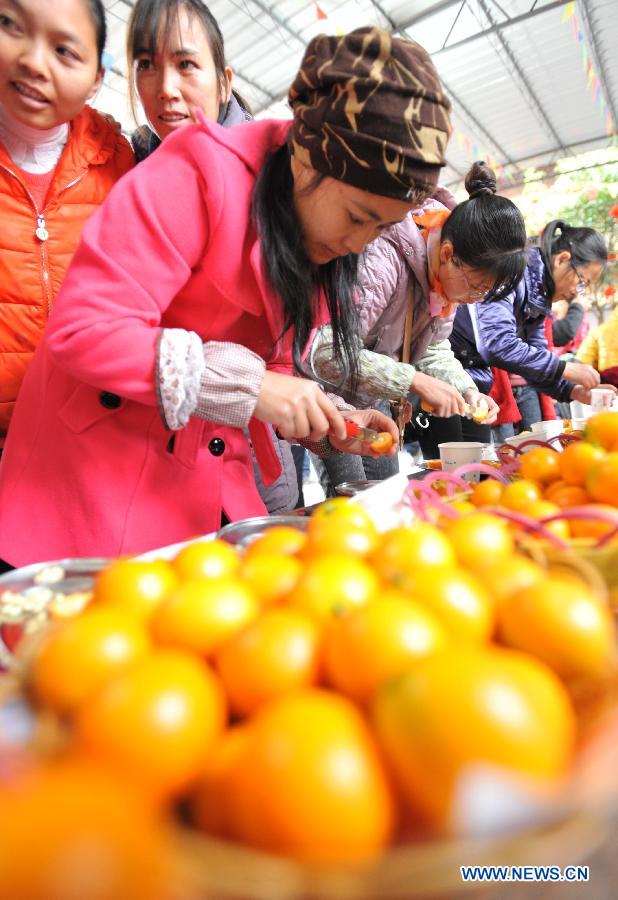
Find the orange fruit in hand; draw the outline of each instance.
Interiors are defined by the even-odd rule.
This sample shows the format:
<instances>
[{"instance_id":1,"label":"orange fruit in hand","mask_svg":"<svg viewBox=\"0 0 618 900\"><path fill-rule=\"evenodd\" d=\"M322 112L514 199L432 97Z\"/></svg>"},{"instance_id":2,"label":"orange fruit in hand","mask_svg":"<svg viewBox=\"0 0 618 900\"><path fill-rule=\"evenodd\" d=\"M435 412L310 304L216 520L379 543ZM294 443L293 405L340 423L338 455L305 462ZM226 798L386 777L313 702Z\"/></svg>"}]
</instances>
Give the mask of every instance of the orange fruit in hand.
<instances>
[{"instance_id":1,"label":"orange fruit in hand","mask_svg":"<svg viewBox=\"0 0 618 900\"><path fill-rule=\"evenodd\" d=\"M301 561L293 556L288 555L262 552L252 554L248 554L242 559L239 574L242 580L248 585L259 601L262 606L268 606L276 603L290 592L297 582L303 570L303 565Z\"/></svg>"},{"instance_id":2,"label":"orange fruit in hand","mask_svg":"<svg viewBox=\"0 0 618 900\"><path fill-rule=\"evenodd\" d=\"M604 457L604 451L599 447L582 440L577 440L567 445L559 457L559 467L561 478L567 485L584 486L587 473L592 466Z\"/></svg>"},{"instance_id":3,"label":"orange fruit in hand","mask_svg":"<svg viewBox=\"0 0 618 900\"><path fill-rule=\"evenodd\" d=\"M380 432L378 438L369 445L372 451L379 454L385 454L389 452L393 445L394 441L392 435L388 432Z\"/></svg>"},{"instance_id":4,"label":"orange fruit in hand","mask_svg":"<svg viewBox=\"0 0 618 900\"><path fill-rule=\"evenodd\" d=\"M168 833L148 803L131 784L102 766L84 760L72 759L44 764L22 780L12 779L0 788L0 880L2 896L11 900L127 900L169 900L172 892L171 846Z\"/></svg>"},{"instance_id":5,"label":"orange fruit in hand","mask_svg":"<svg viewBox=\"0 0 618 900\"><path fill-rule=\"evenodd\" d=\"M308 562L304 571L288 598L290 606L307 614L319 623L325 623L334 616L354 607L367 603L377 594L379 587L379 578L370 566L362 560L343 555L333 555L320 557Z\"/></svg>"},{"instance_id":6,"label":"orange fruit in hand","mask_svg":"<svg viewBox=\"0 0 618 900\"><path fill-rule=\"evenodd\" d=\"M307 541L307 534L299 528L288 526L275 526L269 528L248 545L244 555L246 559L262 554L270 556L275 555L298 556L303 549Z\"/></svg>"},{"instance_id":7,"label":"orange fruit in hand","mask_svg":"<svg viewBox=\"0 0 618 900\"><path fill-rule=\"evenodd\" d=\"M239 716L247 716L268 701L287 692L301 688L311 687L318 680L320 639L318 627L313 620L293 609L285 608L274 608L265 612L256 620L225 643L216 654L215 663L228 697L232 712Z\"/></svg>"},{"instance_id":8,"label":"orange fruit in hand","mask_svg":"<svg viewBox=\"0 0 618 900\"><path fill-rule=\"evenodd\" d=\"M545 485L550 483L560 478L559 458L560 454L558 452L546 447L536 447L521 456L520 470L522 478Z\"/></svg>"},{"instance_id":9,"label":"orange fruit in hand","mask_svg":"<svg viewBox=\"0 0 618 900\"><path fill-rule=\"evenodd\" d=\"M158 796L175 794L186 788L199 774L211 746L224 727L226 715L225 697L219 680L206 664L191 656L173 651L162 651L152 654L109 683L85 704L76 722L76 733L79 744L121 770L125 771Z\"/></svg>"},{"instance_id":10,"label":"orange fruit in hand","mask_svg":"<svg viewBox=\"0 0 618 900\"><path fill-rule=\"evenodd\" d=\"M478 512L453 521L445 525L447 534L457 557L463 566L476 570L482 570L488 561L505 558L512 554L514 550L513 538L505 521L488 513Z\"/></svg>"},{"instance_id":11,"label":"orange fruit in hand","mask_svg":"<svg viewBox=\"0 0 618 900\"><path fill-rule=\"evenodd\" d=\"M495 613L493 600L479 578L463 569L453 568L432 571L422 570L412 574L407 583L411 598L422 604L444 627L449 637L462 642L481 642L489 640L493 632L495 623Z\"/></svg>"},{"instance_id":12,"label":"orange fruit in hand","mask_svg":"<svg viewBox=\"0 0 618 900\"><path fill-rule=\"evenodd\" d=\"M495 505L499 505L504 486L499 480L492 478L488 478L475 484L472 489L470 500L475 507L479 507Z\"/></svg>"},{"instance_id":13,"label":"orange fruit in hand","mask_svg":"<svg viewBox=\"0 0 618 900\"><path fill-rule=\"evenodd\" d=\"M325 634L324 655L325 671L330 684L339 691L361 704L369 701L378 685L387 678L405 670L417 660L446 646L448 642L445 630L436 617L422 605L393 590L389 590L378 599L335 619L328 627Z\"/></svg>"},{"instance_id":14,"label":"orange fruit in hand","mask_svg":"<svg viewBox=\"0 0 618 900\"><path fill-rule=\"evenodd\" d=\"M378 738L412 816L417 820L438 828L448 827L453 801L461 780L472 766L502 767L511 775L519 774L542 780L553 780L565 774L573 755L575 732L575 718L567 693L555 675L540 662L522 654L488 646L483 648L452 648L419 661L410 671L385 683L378 691L373 706L373 719Z\"/></svg>"},{"instance_id":15,"label":"orange fruit in hand","mask_svg":"<svg viewBox=\"0 0 618 900\"><path fill-rule=\"evenodd\" d=\"M584 487L577 485L571 485L562 480L558 480L550 484L544 491L544 499L555 504L561 508L565 508L587 504L590 498Z\"/></svg>"},{"instance_id":16,"label":"orange fruit in hand","mask_svg":"<svg viewBox=\"0 0 618 900\"><path fill-rule=\"evenodd\" d=\"M618 505L618 452L610 452L600 461L590 467L586 476L586 487L591 498L596 501L609 504L614 506Z\"/></svg>"},{"instance_id":17,"label":"orange fruit in hand","mask_svg":"<svg viewBox=\"0 0 618 900\"><path fill-rule=\"evenodd\" d=\"M259 603L249 587L238 578L222 577L183 582L161 606L151 618L151 632L157 642L207 656L215 651L227 640L256 618L260 610Z\"/></svg>"},{"instance_id":18,"label":"orange fruit in hand","mask_svg":"<svg viewBox=\"0 0 618 900\"><path fill-rule=\"evenodd\" d=\"M240 564L240 558L235 549L225 541L216 539L211 541L203 541L192 543L181 549L171 563L182 580L192 580L200 578L216 578L235 574Z\"/></svg>"},{"instance_id":19,"label":"orange fruit in hand","mask_svg":"<svg viewBox=\"0 0 618 900\"><path fill-rule=\"evenodd\" d=\"M102 570L95 582L93 599L95 603L102 603L109 606L121 607L124 611L134 613L144 618L148 618L161 602L178 584L178 576L169 562L162 560L145 561L125 559L119 559Z\"/></svg>"},{"instance_id":20,"label":"orange fruit in hand","mask_svg":"<svg viewBox=\"0 0 618 900\"><path fill-rule=\"evenodd\" d=\"M231 811L233 833L242 841L266 851L288 855L305 862L324 864L358 863L372 859L390 842L394 825L394 802L389 784L371 734L361 714L349 700L333 693L314 689L294 693L273 702L258 712L250 724L243 760L236 763L234 800Z\"/></svg>"},{"instance_id":21,"label":"orange fruit in hand","mask_svg":"<svg viewBox=\"0 0 618 900\"><path fill-rule=\"evenodd\" d=\"M145 657L151 649L151 642L144 625L138 618L117 608L91 607L78 617L60 622L46 632L36 650L29 674L29 681L37 701L63 714L74 714L92 694L116 674Z\"/></svg>"},{"instance_id":22,"label":"orange fruit in hand","mask_svg":"<svg viewBox=\"0 0 618 900\"><path fill-rule=\"evenodd\" d=\"M608 608L585 583L566 575L550 574L543 580L508 598L501 607L498 619L499 635L506 644L533 655L542 660L563 678L599 674L606 670L615 655L616 632L612 616Z\"/></svg>"},{"instance_id":23,"label":"orange fruit in hand","mask_svg":"<svg viewBox=\"0 0 618 900\"><path fill-rule=\"evenodd\" d=\"M595 414L587 420L584 431L584 438L586 441L599 446L606 450L611 451L618 450L618 412L607 411Z\"/></svg>"},{"instance_id":24,"label":"orange fruit in hand","mask_svg":"<svg viewBox=\"0 0 618 900\"><path fill-rule=\"evenodd\" d=\"M441 530L432 524L420 522L393 529L383 534L371 560L374 567L381 577L391 582L396 586L404 575L419 568L436 568L452 566L456 564L455 554L448 539Z\"/></svg>"},{"instance_id":25,"label":"orange fruit in hand","mask_svg":"<svg viewBox=\"0 0 618 900\"><path fill-rule=\"evenodd\" d=\"M513 511L525 512L527 507L534 502L540 500L541 496L541 492L539 486L534 482L524 479L508 483L502 492L501 501L501 505Z\"/></svg>"}]
</instances>

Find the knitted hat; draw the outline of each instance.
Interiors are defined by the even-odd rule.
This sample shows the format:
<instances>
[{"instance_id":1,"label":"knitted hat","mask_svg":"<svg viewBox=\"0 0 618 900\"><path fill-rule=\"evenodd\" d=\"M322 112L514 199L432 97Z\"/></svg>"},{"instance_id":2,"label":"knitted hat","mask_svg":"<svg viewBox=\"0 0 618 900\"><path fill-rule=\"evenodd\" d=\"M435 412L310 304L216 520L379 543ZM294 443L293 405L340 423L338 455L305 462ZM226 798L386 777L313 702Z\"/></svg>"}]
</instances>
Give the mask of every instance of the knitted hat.
<instances>
[{"instance_id":1,"label":"knitted hat","mask_svg":"<svg viewBox=\"0 0 618 900\"><path fill-rule=\"evenodd\" d=\"M292 147L299 160L320 172L370 192L398 199L411 199L419 189L426 192L437 184L440 168L446 164L445 151L451 128L449 115L450 103L443 93L436 70L427 52L415 42L398 39L378 27L365 27L342 36L319 35L309 43L299 71L289 91L289 101L293 110Z\"/></svg>"}]
</instances>

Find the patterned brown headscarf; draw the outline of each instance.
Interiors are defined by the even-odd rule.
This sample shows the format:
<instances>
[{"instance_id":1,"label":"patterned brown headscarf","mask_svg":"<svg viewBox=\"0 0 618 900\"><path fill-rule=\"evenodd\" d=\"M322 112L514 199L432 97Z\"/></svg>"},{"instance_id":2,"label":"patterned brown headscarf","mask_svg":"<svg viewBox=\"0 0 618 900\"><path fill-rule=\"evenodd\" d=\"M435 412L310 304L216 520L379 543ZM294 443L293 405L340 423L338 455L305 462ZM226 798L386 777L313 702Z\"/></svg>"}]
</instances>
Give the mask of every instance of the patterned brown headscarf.
<instances>
[{"instance_id":1,"label":"patterned brown headscarf","mask_svg":"<svg viewBox=\"0 0 618 900\"><path fill-rule=\"evenodd\" d=\"M443 93L436 70L427 52L416 43L395 38L379 27L358 29L344 36L319 35L309 43L299 71L289 91L289 100L294 113L292 147L299 160L320 172L365 190L397 199L415 198L419 189L431 189L436 185L440 167L445 166L445 151L451 128L449 115L450 103Z\"/></svg>"}]
</instances>

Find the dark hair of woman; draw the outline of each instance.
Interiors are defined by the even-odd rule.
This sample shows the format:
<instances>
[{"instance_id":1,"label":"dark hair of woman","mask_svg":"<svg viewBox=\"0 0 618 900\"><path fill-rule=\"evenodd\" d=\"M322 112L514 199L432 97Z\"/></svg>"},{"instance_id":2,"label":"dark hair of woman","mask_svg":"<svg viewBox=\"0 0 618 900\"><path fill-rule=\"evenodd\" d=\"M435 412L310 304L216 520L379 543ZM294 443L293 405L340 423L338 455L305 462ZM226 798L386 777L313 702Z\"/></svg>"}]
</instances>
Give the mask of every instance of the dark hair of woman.
<instances>
[{"instance_id":1,"label":"dark hair of woman","mask_svg":"<svg viewBox=\"0 0 618 900\"><path fill-rule=\"evenodd\" d=\"M134 63L142 53L155 56L159 34L170 35L174 28L178 29L178 17L180 8L184 7L191 17L197 18L207 36L220 89L224 89L226 82L225 70L226 66L224 40L218 23L208 7L200 0L137 0L130 17L127 28L127 57L130 71L129 84L129 99L132 112L137 120L136 110L137 100L134 75ZM242 108L252 116L252 112L249 105L236 90L231 91Z\"/></svg>"},{"instance_id":2,"label":"dark hair of woman","mask_svg":"<svg viewBox=\"0 0 618 900\"><path fill-rule=\"evenodd\" d=\"M302 234L293 203L293 178L290 165L290 149L286 144L270 154L260 172L253 191L252 212L258 233L266 273L273 288L282 299L284 308L284 333L293 326L293 359L296 370L308 377L302 366L302 356L315 323L314 295L321 288L326 299L333 331L333 351L338 368L342 373L341 384L350 378L353 391L357 381L356 318L354 291L357 277L358 257L354 254L348 254L323 265L315 266L306 255ZM309 193L316 188L324 176L318 176L306 189Z\"/></svg>"},{"instance_id":3,"label":"dark hair of woman","mask_svg":"<svg viewBox=\"0 0 618 900\"><path fill-rule=\"evenodd\" d=\"M608 259L608 249L602 236L592 228L586 227L573 227L560 220L553 220L545 226L541 235L540 249L544 264L544 285L547 297L552 298L555 292L555 285L552 273L552 258L557 254L563 251L570 252L571 260L576 269L592 262L599 262L605 265Z\"/></svg>"},{"instance_id":4,"label":"dark hair of woman","mask_svg":"<svg viewBox=\"0 0 618 900\"><path fill-rule=\"evenodd\" d=\"M492 169L483 162L474 162L465 179L465 186L470 198L457 205L443 226L441 238L452 242L455 259L460 263L489 274L494 278L494 289L487 295L486 300L499 300L512 292L523 277L527 262L525 225L521 212L510 199L496 195L496 177Z\"/></svg>"},{"instance_id":5,"label":"dark hair of woman","mask_svg":"<svg viewBox=\"0 0 618 900\"><path fill-rule=\"evenodd\" d=\"M95 30L99 68L102 66L103 54L106 42L107 32L105 11L102 0L87 0L87 4Z\"/></svg>"}]
</instances>

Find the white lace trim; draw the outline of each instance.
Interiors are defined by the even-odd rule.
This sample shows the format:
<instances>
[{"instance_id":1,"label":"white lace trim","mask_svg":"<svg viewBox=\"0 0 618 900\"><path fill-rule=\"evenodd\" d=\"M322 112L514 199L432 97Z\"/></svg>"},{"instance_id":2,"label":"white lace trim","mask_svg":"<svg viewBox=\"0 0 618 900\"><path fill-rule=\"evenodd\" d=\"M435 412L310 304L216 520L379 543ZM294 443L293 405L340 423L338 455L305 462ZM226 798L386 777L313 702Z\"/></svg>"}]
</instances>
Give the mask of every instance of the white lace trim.
<instances>
[{"instance_id":1,"label":"white lace trim","mask_svg":"<svg viewBox=\"0 0 618 900\"><path fill-rule=\"evenodd\" d=\"M196 333L180 329L163 328L161 332L158 351L157 374L158 393L163 417L166 424L171 430L176 431L184 427L197 406L200 383L204 368L203 347L202 341Z\"/></svg>"}]
</instances>

